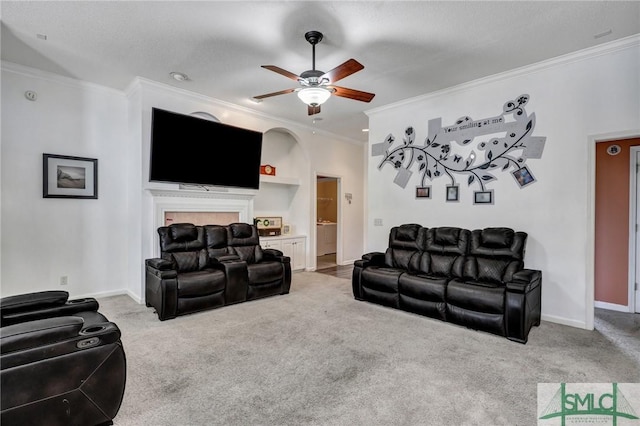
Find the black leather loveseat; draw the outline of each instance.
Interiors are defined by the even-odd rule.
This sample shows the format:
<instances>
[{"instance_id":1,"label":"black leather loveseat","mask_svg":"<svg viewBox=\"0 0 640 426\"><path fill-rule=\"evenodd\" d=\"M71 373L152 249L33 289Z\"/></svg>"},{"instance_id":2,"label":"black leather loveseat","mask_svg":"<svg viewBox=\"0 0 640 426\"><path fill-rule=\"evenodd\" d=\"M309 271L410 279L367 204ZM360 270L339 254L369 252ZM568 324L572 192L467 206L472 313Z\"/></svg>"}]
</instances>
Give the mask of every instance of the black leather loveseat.
<instances>
[{"instance_id":1,"label":"black leather loveseat","mask_svg":"<svg viewBox=\"0 0 640 426\"><path fill-rule=\"evenodd\" d=\"M497 334L525 344L531 327L540 325L541 305L541 271L524 268L524 257L527 234L507 228L487 228L470 231L465 229L450 227L427 228L417 224L406 224L391 228L388 247L385 252L374 252L363 255L354 265L352 284L354 297L358 300L363 300L458 324L470 328Z\"/></svg>"},{"instance_id":2,"label":"black leather loveseat","mask_svg":"<svg viewBox=\"0 0 640 426\"><path fill-rule=\"evenodd\" d=\"M0 422L3 426L42 425L77 426L110 425L119 410L123 399L126 377L126 361L118 327L98 311L98 302L92 298L68 300L68 293L64 291L45 291L0 298L0 372L1 406Z\"/></svg>"},{"instance_id":3,"label":"black leather loveseat","mask_svg":"<svg viewBox=\"0 0 640 426\"><path fill-rule=\"evenodd\" d=\"M197 226L189 223L180 223L158 228L161 258L146 259L146 305L155 309L161 321L181 315L269 296L289 293L291 281L290 258L277 249L261 249L256 225L242 223L234 223L226 226L216 225Z\"/></svg>"}]
</instances>

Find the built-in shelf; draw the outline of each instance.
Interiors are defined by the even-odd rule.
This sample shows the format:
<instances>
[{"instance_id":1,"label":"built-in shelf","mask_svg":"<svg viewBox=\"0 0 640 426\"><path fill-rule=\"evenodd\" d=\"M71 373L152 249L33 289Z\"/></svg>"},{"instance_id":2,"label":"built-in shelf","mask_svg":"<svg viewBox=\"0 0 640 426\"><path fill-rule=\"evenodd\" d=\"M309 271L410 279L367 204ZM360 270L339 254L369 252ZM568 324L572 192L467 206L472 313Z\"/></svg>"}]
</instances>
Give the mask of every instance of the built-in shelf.
<instances>
[{"instance_id":1,"label":"built-in shelf","mask_svg":"<svg viewBox=\"0 0 640 426\"><path fill-rule=\"evenodd\" d=\"M283 177L267 175L260 175L260 182L265 183L282 185L286 185L299 186L300 184L300 179L297 178Z\"/></svg>"}]
</instances>

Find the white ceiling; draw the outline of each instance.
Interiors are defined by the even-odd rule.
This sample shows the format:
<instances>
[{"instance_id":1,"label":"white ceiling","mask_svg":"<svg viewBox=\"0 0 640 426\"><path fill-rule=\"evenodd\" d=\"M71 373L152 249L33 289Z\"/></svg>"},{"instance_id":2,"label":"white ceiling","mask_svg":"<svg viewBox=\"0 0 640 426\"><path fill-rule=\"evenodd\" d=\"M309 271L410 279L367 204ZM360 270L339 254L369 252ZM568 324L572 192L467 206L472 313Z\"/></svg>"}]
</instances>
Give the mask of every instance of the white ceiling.
<instances>
[{"instance_id":1,"label":"white ceiling","mask_svg":"<svg viewBox=\"0 0 640 426\"><path fill-rule=\"evenodd\" d=\"M72 2L50 1L2 1L1 59L122 90L137 76L161 82L354 139L364 141L368 138L360 129L367 127L367 118L363 111L621 38L640 33L640 2L596 1L575 2L509 1L505 2L369 1L160 1L86 1ZM316 68L326 72L352 57L364 65L364 69L340 81L338 85L377 94L370 104L334 96L322 106L321 114L309 117L305 105L292 93L269 98L258 104L250 102L253 96L296 87L298 83L259 66L275 65L298 75L311 68L311 46L303 37L308 30L322 31L324 38L316 48ZM187 73L192 81L178 82L168 76L172 70Z\"/></svg>"}]
</instances>

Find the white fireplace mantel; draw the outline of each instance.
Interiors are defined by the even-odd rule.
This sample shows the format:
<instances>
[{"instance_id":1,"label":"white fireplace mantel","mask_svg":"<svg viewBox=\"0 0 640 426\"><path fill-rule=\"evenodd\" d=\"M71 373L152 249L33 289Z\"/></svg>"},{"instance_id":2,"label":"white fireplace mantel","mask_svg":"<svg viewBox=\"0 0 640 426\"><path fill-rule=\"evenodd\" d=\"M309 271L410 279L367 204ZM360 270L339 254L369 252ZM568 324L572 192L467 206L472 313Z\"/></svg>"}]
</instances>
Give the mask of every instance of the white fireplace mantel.
<instances>
[{"instance_id":1,"label":"white fireplace mantel","mask_svg":"<svg viewBox=\"0 0 640 426\"><path fill-rule=\"evenodd\" d=\"M256 192L236 192L220 190L151 189L147 189L153 199L153 229L150 235L154 235L153 252L156 257L159 253L156 229L165 225L165 212L231 212L238 213L239 222L253 223L253 202Z\"/></svg>"}]
</instances>

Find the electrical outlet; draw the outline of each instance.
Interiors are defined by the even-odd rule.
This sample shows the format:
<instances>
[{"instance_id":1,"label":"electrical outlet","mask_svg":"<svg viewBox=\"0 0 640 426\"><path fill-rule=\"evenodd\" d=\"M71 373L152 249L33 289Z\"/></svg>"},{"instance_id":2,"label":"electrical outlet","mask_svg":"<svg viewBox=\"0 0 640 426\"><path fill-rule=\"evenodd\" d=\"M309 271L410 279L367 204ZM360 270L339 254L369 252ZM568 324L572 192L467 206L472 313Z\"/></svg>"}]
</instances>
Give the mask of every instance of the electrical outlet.
<instances>
[{"instance_id":1,"label":"electrical outlet","mask_svg":"<svg viewBox=\"0 0 640 426\"><path fill-rule=\"evenodd\" d=\"M383 226L383 220L380 218L375 218L374 221L374 226Z\"/></svg>"},{"instance_id":2,"label":"electrical outlet","mask_svg":"<svg viewBox=\"0 0 640 426\"><path fill-rule=\"evenodd\" d=\"M68 276L61 276L60 279L60 286L61 284L63 286L68 285Z\"/></svg>"}]
</instances>

